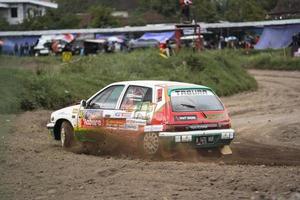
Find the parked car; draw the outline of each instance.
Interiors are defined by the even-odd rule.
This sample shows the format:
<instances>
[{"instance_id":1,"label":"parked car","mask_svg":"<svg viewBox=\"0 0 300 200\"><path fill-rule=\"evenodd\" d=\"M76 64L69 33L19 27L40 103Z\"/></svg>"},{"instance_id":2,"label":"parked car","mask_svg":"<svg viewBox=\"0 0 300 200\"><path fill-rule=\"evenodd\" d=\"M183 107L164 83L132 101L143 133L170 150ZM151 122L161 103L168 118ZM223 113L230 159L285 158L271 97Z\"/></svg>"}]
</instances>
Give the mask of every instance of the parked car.
<instances>
[{"instance_id":1,"label":"parked car","mask_svg":"<svg viewBox=\"0 0 300 200\"><path fill-rule=\"evenodd\" d=\"M87 100L82 100L80 104L61 109L52 113L50 122L47 126L55 140L60 140L63 148L68 148L72 147L74 141L85 142L104 142L97 139L105 140L105 137L97 137L103 134L109 135L111 134L126 139L130 138L134 144L141 149L144 154L151 155L158 154L165 144L170 144L174 146L178 144L188 144L193 147L198 148L219 148L223 149L227 149L227 153L231 153L229 145L234 138L234 131L231 127L231 121L225 107L213 90L205 86L186 83L165 81L129 81L127 82L119 82L111 84L99 91Z\"/></svg>"},{"instance_id":2,"label":"parked car","mask_svg":"<svg viewBox=\"0 0 300 200\"><path fill-rule=\"evenodd\" d=\"M129 51L130 50L138 49L155 48L159 46L159 42L155 40L133 40L133 39L128 42Z\"/></svg>"}]
</instances>

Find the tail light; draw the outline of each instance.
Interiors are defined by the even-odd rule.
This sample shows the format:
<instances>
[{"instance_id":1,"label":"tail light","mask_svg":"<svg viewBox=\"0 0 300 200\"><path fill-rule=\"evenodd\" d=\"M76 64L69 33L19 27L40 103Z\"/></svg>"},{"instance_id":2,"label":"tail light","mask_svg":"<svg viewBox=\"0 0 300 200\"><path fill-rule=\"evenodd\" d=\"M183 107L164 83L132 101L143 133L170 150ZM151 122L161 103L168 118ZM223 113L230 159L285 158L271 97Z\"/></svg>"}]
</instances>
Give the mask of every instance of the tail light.
<instances>
[{"instance_id":1,"label":"tail light","mask_svg":"<svg viewBox=\"0 0 300 200\"><path fill-rule=\"evenodd\" d=\"M230 129L231 128L231 124L230 121L228 122L222 122L218 123L218 127L222 129Z\"/></svg>"}]
</instances>

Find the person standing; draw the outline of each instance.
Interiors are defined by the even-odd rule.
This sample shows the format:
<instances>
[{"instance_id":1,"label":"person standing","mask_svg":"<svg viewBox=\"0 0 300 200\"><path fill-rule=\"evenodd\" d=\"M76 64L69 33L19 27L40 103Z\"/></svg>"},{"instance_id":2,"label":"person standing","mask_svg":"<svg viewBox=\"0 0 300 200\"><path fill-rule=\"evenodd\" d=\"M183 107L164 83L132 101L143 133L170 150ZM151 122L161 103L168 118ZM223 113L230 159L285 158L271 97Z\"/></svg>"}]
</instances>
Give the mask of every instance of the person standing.
<instances>
[{"instance_id":1,"label":"person standing","mask_svg":"<svg viewBox=\"0 0 300 200\"><path fill-rule=\"evenodd\" d=\"M28 42L25 42L24 49L24 55L27 56L29 55L29 46Z\"/></svg>"},{"instance_id":2,"label":"person standing","mask_svg":"<svg viewBox=\"0 0 300 200\"><path fill-rule=\"evenodd\" d=\"M19 55L19 47L17 43L15 43L14 48L14 55L17 56Z\"/></svg>"},{"instance_id":3,"label":"person standing","mask_svg":"<svg viewBox=\"0 0 300 200\"><path fill-rule=\"evenodd\" d=\"M29 55L32 56L34 55L34 51L35 43L32 43L29 48Z\"/></svg>"},{"instance_id":4,"label":"person standing","mask_svg":"<svg viewBox=\"0 0 300 200\"><path fill-rule=\"evenodd\" d=\"M19 51L20 49L20 56L24 56L24 46L21 42L20 47Z\"/></svg>"},{"instance_id":5,"label":"person standing","mask_svg":"<svg viewBox=\"0 0 300 200\"><path fill-rule=\"evenodd\" d=\"M182 14L186 19L188 21L190 21L190 5L192 5L192 0L181 0L179 1L180 5Z\"/></svg>"}]
</instances>

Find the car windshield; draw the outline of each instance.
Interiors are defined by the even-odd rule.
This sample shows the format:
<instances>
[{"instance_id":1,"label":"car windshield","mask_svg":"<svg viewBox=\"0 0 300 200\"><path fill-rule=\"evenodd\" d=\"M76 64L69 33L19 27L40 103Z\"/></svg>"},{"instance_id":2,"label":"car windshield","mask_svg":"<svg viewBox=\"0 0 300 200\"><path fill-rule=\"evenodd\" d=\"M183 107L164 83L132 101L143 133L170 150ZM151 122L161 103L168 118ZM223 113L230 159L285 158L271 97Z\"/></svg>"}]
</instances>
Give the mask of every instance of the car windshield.
<instances>
[{"instance_id":1,"label":"car windshield","mask_svg":"<svg viewBox=\"0 0 300 200\"><path fill-rule=\"evenodd\" d=\"M174 112L187 112L208 111L213 111L224 110L224 108L222 104L214 93L209 90L201 89L188 89L184 90L180 89L182 90L173 90L171 93L171 100L172 108Z\"/></svg>"}]
</instances>

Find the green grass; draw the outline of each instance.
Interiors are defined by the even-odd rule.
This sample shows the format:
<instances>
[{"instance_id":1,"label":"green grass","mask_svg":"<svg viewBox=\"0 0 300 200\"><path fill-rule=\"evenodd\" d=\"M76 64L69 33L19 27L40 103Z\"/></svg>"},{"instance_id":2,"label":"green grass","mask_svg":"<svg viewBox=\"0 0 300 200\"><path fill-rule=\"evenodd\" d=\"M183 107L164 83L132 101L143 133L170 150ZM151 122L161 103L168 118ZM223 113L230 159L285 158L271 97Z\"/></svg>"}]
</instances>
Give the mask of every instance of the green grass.
<instances>
[{"instance_id":1,"label":"green grass","mask_svg":"<svg viewBox=\"0 0 300 200\"><path fill-rule=\"evenodd\" d=\"M87 98L103 87L110 83L118 81L135 80L166 80L187 82L205 85L212 88L221 96L231 95L239 92L256 89L257 85L255 80L241 66L240 59L233 59L231 52L223 51L209 51L199 54L195 54L189 51L183 51L177 56L167 59L161 58L156 50L148 50L146 51L136 51L129 54L108 54L86 57L76 57L74 62L69 64L62 64L59 57L30 58L0 57L0 91L2 95L0 99L2 103L0 107L2 113L9 113L40 108L51 109L56 109Z\"/></svg>"},{"instance_id":2,"label":"green grass","mask_svg":"<svg viewBox=\"0 0 300 200\"><path fill-rule=\"evenodd\" d=\"M280 50L274 50L256 51L252 51L250 55L246 55L240 54L241 63L242 63L245 68L261 69L278 70L289 70L293 71L300 70L300 58L294 58L290 56L290 49L282 49Z\"/></svg>"}]
</instances>

